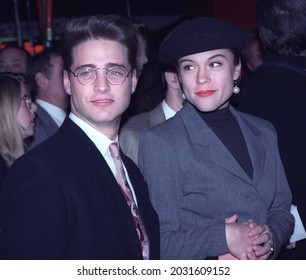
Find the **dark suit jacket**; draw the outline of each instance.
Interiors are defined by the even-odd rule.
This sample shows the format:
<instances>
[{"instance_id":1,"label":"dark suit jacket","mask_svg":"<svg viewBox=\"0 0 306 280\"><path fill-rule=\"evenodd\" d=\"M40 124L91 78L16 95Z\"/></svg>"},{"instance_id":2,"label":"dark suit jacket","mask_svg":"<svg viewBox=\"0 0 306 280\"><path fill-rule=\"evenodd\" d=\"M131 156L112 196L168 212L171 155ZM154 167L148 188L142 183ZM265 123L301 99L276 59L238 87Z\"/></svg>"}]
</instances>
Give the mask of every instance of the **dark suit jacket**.
<instances>
[{"instance_id":1,"label":"dark suit jacket","mask_svg":"<svg viewBox=\"0 0 306 280\"><path fill-rule=\"evenodd\" d=\"M8 170L8 168L5 161L1 155L0 156L0 189Z\"/></svg>"},{"instance_id":2,"label":"dark suit jacket","mask_svg":"<svg viewBox=\"0 0 306 280\"><path fill-rule=\"evenodd\" d=\"M0 258L5 259L142 259L142 255L140 245L130 211L114 177L106 162L94 144L77 125L67 118L58 132L43 143L23 156L15 162L11 168L3 188L0 200L1 229L0 242ZM139 211L150 240L150 259L159 259L159 227L158 218L150 202L147 187L139 170L130 159L121 155L128 172L137 197Z\"/></svg>"},{"instance_id":3,"label":"dark suit jacket","mask_svg":"<svg viewBox=\"0 0 306 280\"><path fill-rule=\"evenodd\" d=\"M35 132L33 137L32 138L32 142L30 143L30 147L32 148L36 146L45 140L56 132L57 132L58 128L57 124L56 123L48 113L45 109L43 109L39 104L35 104L37 105L37 109L35 113L36 114L35 123Z\"/></svg>"},{"instance_id":4,"label":"dark suit jacket","mask_svg":"<svg viewBox=\"0 0 306 280\"><path fill-rule=\"evenodd\" d=\"M274 126L277 132L280 153L290 188L291 188L293 199L292 203L296 204L305 228L306 226L306 154L306 71L306 58L301 56L299 57L289 56L269 55L263 64L252 74L243 81L241 85L241 92L236 96L233 104L240 110L260 117L269 120ZM284 259L306 259L306 238L299 242L294 250L287 250ZM281 63L287 65L286 67L276 64Z\"/></svg>"}]
</instances>

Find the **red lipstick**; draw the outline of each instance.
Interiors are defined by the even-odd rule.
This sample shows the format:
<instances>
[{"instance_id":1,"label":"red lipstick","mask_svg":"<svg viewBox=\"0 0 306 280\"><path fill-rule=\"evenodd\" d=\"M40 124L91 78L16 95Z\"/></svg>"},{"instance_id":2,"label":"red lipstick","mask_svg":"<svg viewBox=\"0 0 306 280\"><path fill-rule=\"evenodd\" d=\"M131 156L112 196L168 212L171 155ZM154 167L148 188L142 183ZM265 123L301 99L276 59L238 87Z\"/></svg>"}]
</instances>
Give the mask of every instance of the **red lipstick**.
<instances>
[{"instance_id":1,"label":"red lipstick","mask_svg":"<svg viewBox=\"0 0 306 280\"><path fill-rule=\"evenodd\" d=\"M204 91L199 91L195 93L197 96L202 97L207 97L212 95L217 91L215 90L206 90Z\"/></svg>"}]
</instances>

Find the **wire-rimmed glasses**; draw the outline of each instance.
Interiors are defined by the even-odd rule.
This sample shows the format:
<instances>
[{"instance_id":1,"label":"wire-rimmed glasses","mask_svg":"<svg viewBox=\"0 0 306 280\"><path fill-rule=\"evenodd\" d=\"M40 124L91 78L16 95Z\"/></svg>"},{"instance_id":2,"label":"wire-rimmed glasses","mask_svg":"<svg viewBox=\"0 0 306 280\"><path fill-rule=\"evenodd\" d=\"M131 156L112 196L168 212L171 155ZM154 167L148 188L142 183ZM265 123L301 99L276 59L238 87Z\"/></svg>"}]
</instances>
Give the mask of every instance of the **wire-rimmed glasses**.
<instances>
[{"instance_id":1,"label":"wire-rimmed glasses","mask_svg":"<svg viewBox=\"0 0 306 280\"><path fill-rule=\"evenodd\" d=\"M127 72L126 71L125 69L119 67L105 68L97 68L83 67L85 68L81 68L75 73L70 70L69 71L76 77L80 84L85 85L89 85L93 84L96 80L98 75L98 70L102 69L106 70L104 75L109 83L113 85L120 85L124 83L126 79L129 75L131 71Z\"/></svg>"}]
</instances>

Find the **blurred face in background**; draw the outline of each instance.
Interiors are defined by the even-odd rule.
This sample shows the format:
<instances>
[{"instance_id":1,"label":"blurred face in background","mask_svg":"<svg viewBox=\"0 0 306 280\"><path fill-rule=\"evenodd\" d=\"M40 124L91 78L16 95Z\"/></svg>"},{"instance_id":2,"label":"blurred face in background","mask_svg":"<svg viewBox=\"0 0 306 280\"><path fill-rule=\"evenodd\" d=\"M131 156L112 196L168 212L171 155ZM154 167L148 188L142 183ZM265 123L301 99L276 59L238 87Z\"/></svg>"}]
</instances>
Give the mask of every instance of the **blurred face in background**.
<instances>
[{"instance_id":1,"label":"blurred face in background","mask_svg":"<svg viewBox=\"0 0 306 280\"><path fill-rule=\"evenodd\" d=\"M0 72L24 73L26 73L27 67L27 58L26 54L22 52L23 51L18 49L12 48L8 48L3 50L0 52Z\"/></svg>"}]
</instances>

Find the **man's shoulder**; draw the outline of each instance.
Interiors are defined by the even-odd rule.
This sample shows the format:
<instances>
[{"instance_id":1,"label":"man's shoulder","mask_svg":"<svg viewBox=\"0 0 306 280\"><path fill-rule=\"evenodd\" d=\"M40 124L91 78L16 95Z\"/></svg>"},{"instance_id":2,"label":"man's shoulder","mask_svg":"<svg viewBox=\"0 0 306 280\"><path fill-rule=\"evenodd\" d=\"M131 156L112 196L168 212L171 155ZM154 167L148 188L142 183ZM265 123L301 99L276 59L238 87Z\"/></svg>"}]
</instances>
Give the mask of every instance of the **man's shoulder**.
<instances>
[{"instance_id":1,"label":"man's shoulder","mask_svg":"<svg viewBox=\"0 0 306 280\"><path fill-rule=\"evenodd\" d=\"M159 105L150 111L146 112L130 117L122 127L120 131L124 133L127 132L137 132L141 133L149 129L153 126L166 120L162 109L162 107L160 103Z\"/></svg>"},{"instance_id":2,"label":"man's shoulder","mask_svg":"<svg viewBox=\"0 0 306 280\"><path fill-rule=\"evenodd\" d=\"M139 127L139 126L143 125L143 126L148 123L149 117L149 112L146 112L130 117L122 127L122 130L138 129Z\"/></svg>"}]
</instances>

